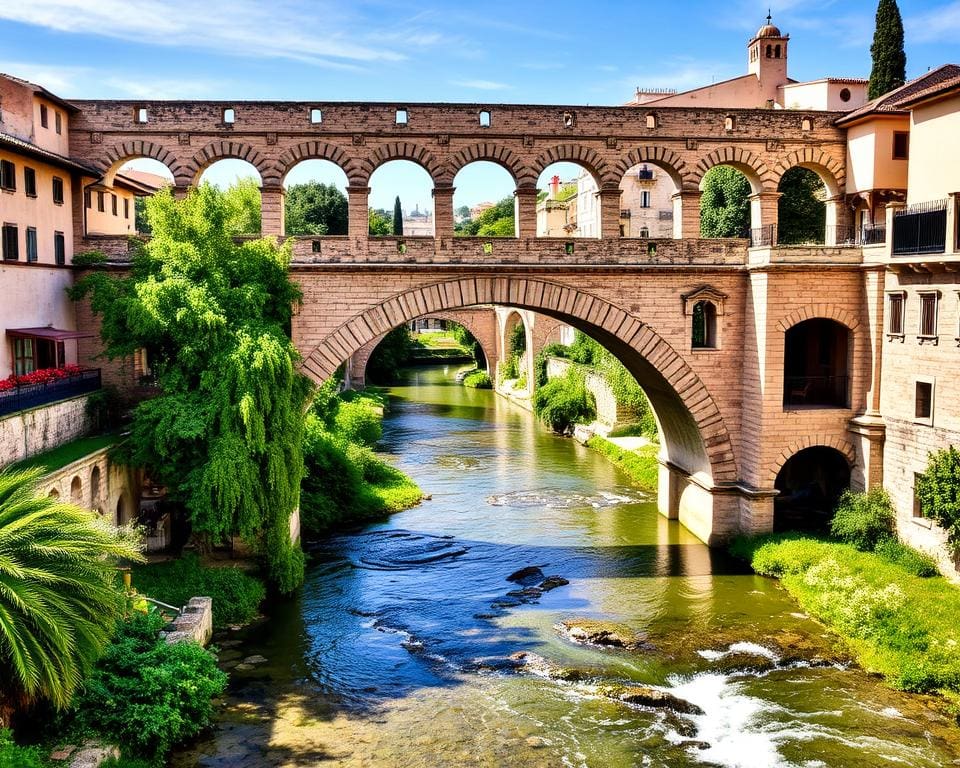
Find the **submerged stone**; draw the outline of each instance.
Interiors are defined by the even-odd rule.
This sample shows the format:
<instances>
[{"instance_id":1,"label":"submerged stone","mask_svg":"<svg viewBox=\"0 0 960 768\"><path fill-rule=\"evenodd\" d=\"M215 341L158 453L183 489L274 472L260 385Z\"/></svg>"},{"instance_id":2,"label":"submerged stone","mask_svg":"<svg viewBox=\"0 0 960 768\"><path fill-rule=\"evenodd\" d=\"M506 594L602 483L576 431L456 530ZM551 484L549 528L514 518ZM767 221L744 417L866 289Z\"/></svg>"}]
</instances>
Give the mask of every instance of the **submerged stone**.
<instances>
[{"instance_id":1,"label":"submerged stone","mask_svg":"<svg viewBox=\"0 0 960 768\"><path fill-rule=\"evenodd\" d=\"M704 711L697 705L664 691L646 686L621 686L601 686L597 691L602 695L629 704L659 709L666 709L683 714L694 715L703 715Z\"/></svg>"},{"instance_id":2,"label":"submerged stone","mask_svg":"<svg viewBox=\"0 0 960 768\"><path fill-rule=\"evenodd\" d=\"M536 566L528 566L516 571L507 577L507 581L518 583L524 586L533 586L544 579L544 575L541 569Z\"/></svg>"},{"instance_id":3,"label":"submerged stone","mask_svg":"<svg viewBox=\"0 0 960 768\"><path fill-rule=\"evenodd\" d=\"M570 583L567 579L557 575L553 575L545 578L537 587L543 592L546 592L562 586L568 585Z\"/></svg>"},{"instance_id":4,"label":"submerged stone","mask_svg":"<svg viewBox=\"0 0 960 768\"><path fill-rule=\"evenodd\" d=\"M632 650L647 648L644 636L637 633L626 625L599 620L582 618L561 621L557 627L560 632L576 643Z\"/></svg>"}]
</instances>

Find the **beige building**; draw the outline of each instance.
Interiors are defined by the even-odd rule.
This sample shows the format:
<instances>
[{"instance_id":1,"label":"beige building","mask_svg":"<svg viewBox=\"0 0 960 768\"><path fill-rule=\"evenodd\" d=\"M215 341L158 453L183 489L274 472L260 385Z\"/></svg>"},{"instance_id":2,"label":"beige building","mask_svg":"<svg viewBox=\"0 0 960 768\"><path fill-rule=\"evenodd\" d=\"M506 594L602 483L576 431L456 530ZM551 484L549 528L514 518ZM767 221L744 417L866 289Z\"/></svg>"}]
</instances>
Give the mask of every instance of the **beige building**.
<instances>
[{"instance_id":1,"label":"beige building","mask_svg":"<svg viewBox=\"0 0 960 768\"><path fill-rule=\"evenodd\" d=\"M106 186L97 179L85 177L83 181L84 209L86 232L91 235L138 234L136 224L136 213L137 199L151 195L171 182L160 176L130 169L123 169L115 175L112 186Z\"/></svg>"}]
</instances>

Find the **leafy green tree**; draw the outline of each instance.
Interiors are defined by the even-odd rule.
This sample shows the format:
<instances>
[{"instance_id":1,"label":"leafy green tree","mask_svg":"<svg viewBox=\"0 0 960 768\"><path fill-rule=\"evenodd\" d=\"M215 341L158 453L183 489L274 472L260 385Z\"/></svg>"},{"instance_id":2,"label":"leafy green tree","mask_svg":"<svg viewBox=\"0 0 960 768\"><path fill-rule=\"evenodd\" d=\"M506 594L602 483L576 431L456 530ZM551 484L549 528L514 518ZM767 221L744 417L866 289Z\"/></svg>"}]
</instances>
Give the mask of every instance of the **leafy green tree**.
<instances>
[{"instance_id":1,"label":"leafy green tree","mask_svg":"<svg viewBox=\"0 0 960 768\"><path fill-rule=\"evenodd\" d=\"M267 238L236 245L228 229L231 210L225 193L204 184L182 200L175 200L168 191L158 193L147 202L153 238L134 255L129 274L119 277L98 269L79 281L71 293L74 298L90 297L92 310L102 318L101 336L111 359L131 354L140 347L147 350L161 394L138 405L133 412L130 437L122 451L124 463L145 468L187 512L195 541L203 548L238 534L265 554L269 579L282 591L292 591L303 579L303 554L289 539L289 519L297 507L303 470L302 439L304 412L311 390L310 382L298 372L299 356L288 335L293 305L300 293L288 275L290 247Z\"/></svg>"},{"instance_id":2,"label":"leafy green tree","mask_svg":"<svg viewBox=\"0 0 960 768\"><path fill-rule=\"evenodd\" d=\"M495 205L479 214L476 219L464 223L456 233L461 236L502 237L513 237L515 233L515 209L514 198L510 196L498 201Z\"/></svg>"},{"instance_id":3,"label":"leafy green tree","mask_svg":"<svg viewBox=\"0 0 960 768\"><path fill-rule=\"evenodd\" d=\"M377 209L369 209L368 216L369 228L368 226L369 235L374 236L388 236L392 234L392 220L384 211Z\"/></svg>"},{"instance_id":4,"label":"leafy green tree","mask_svg":"<svg viewBox=\"0 0 960 768\"><path fill-rule=\"evenodd\" d=\"M576 368L571 368L568 374L564 377L552 379L535 391L532 401L533 412L557 434L562 435L568 433L576 423L589 423L595 416L595 409L592 397L586 389L583 376Z\"/></svg>"},{"instance_id":5,"label":"leafy green tree","mask_svg":"<svg viewBox=\"0 0 960 768\"><path fill-rule=\"evenodd\" d=\"M951 445L947 448L929 455L927 469L917 477L916 492L922 514L933 520L947 533L948 543L954 555L960 554L960 450Z\"/></svg>"},{"instance_id":6,"label":"leafy green tree","mask_svg":"<svg viewBox=\"0 0 960 768\"><path fill-rule=\"evenodd\" d=\"M745 176L735 168L728 166L716 166L708 171L704 178L701 202L701 236L707 238L741 237L750 228L750 202L748 198L751 193L751 187Z\"/></svg>"},{"instance_id":7,"label":"leafy green tree","mask_svg":"<svg viewBox=\"0 0 960 768\"><path fill-rule=\"evenodd\" d=\"M137 233L141 234L150 235L149 223L146 214L146 197L136 197L134 204L135 226Z\"/></svg>"},{"instance_id":8,"label":"leafy green tree","mask_svg":"<svg viewBox=\"0 0 960 768\"><path fill-rule=\"evenodd\" d=\"M901 14L896 0L880 0L876 11L874 39L871 48L872 66L868 88L868 99L874 99L904 84L906 72L906 58L904 50L904 32Z\"/></svg>"},{"instance_id":9,"label":"leafy green tree","mask_svg":"<svg viewBox=\"0 0 960 768\"><path fill-rule=\"evenodd\" d=\"M387 333L371 354L366 367L366 374L369 380L380 382L390 382L395 379L398 369L406 363L409 357L413 343L408 326L404 324Z\"/></svg>"},{"instance_id":10,"label":"leafy green tree","mask_svg":"<svg viewBox=\"0 0 960 768\"><path fill-rule=\"evenodd\" d=\"M403 216L401 202L398 195L395 199L393 214L392 234L396 236L403 236Z\"/></svg>"},{"instance_id":11,"label":"leafy green tree","mask_svg":"<svg viewBox=\"0 0 960 768\"><path fill-rule=\"evenodd\" d=\"M260 234L261 228L261 196L259 184L254 178L239 178L234 184L221 192L223 199L226 213L224 226L228 234L236 236Z\"/></svg>"},{"instance_id":12,"label":"leafy green tree","mask_svg":"<svg viewBox=\"0 0 960 768\"><path fill-rule=\"evenodd\" d=\"M285 205L285 230L288 235L346 235L348 231L348 201L345 195L335 186L312 181L307 183L292 185L286 190Z\"/></svg>"},{"instance_id":13,"label":"leafy green tree","mask_svg":"<svg viewBox=\"0 0 960 768\"><path fill-rule=\"evenodd\" d=\"M461 220L465 221L470 219L471 214L469 206L463 205L456 209L455 213Z\"/></svg>"},{"instance_id":14,"label":"leafy green tree","mask_svg":"<svg viewBox=\"0 0 960 768\"><path fill-rule=\"evenodd\" d=\"M47 699L58 709L65 708L108 644L126 601L117 579L116 564L118 559L143 560L131 536L105 523L93 513L37 493L37 484L42 471L0 473L0 723L6 723L13 711L35 700Z\"/></svg>"},{"instance_id":15,"label":"leafy green tree","mask_svg":"<svg viewBox=\"0 0 960 768\"><path fill-rule=\"evenodd\" d=\"M825 190L823 182L815 172L801 167L793 167L783 175L779 189L782 195L778 203L778 242L785 244L814 243L824 243L825 225L826 221Z\"/></svg>"}]
</instances>

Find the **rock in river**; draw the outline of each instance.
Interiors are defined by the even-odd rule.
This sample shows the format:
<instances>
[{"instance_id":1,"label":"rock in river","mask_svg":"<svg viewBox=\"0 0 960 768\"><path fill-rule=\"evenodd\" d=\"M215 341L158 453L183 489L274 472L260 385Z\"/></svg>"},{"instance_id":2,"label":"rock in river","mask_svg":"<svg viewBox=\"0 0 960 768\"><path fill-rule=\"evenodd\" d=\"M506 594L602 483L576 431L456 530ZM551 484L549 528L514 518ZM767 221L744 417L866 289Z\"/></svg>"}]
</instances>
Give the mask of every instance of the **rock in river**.
<instances>
[{"instance_id":1,"label":"rock in river","mask_svg":"<svg viewBox=\"0 0 960 768\"><path fill-rule=\"evenodd\" d=\"M638 634L628 626L611 622L585 618L579 618L561 621L556 628L563 634L576 643L633 650L648 648L644 636Z\"/></svg>"},{"instance_id":2,"label":"rock in river","mask_svg":"<svg viewBox=\"0 0 960 768\"><path fill-rule=\"evenodd\" d=\"M528 566L516 571L507 577L508 581L517 583L525 587L536 585L544 579L544 575L541 569L536 566Z\"/></svg>"},{"instance_id":3,"label":"rock in river","mask_svg":"<svg viewBox=\"0 0 960 768\"><path fill-rule=\"evenodd\" d=\"M661 690L645 686L629 685L631 686L601 686L597 691L602 695L629 704L659 709L667 709L671 711L689 715L703 715L704 711L699 706Z\"/></svg>"}]
</instances>

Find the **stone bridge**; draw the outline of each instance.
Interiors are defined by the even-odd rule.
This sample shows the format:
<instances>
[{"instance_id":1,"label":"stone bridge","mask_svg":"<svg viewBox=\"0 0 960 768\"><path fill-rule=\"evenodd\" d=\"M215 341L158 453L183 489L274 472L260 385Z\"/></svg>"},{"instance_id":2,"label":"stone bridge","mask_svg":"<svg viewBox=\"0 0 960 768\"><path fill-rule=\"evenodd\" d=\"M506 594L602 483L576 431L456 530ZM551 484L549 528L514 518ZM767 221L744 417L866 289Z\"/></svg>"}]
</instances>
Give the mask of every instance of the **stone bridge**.
<instances>
[{"instance_id":1,"label":"stone bridge","mask_svg":"<svg viewBox=\"0 0 960 768\"><path fill-rule=\"evenodd\" d=\"M776 223L779 180L788 169L801 165L818 173L828 189L828 224L845 224L850 213L840 201L845 182L845 135L833 126L834 114L785 111L411 104L81 101L71 134L71 155L102 170L107 186L124 162L142 156L166 163L182 194L214 160L233 157L251 161L262 177L263 235L283 235L283 179L295 164L310 157L331 160L347 173L350 210L347 237L295 237L292 274L304 293L292 332L308 374L318 382L401 323L487 305L529 311L572 325L594 337L618 356L647 391L662 432L659 508L711 544L737 533L771 530L778 477L793 455L818 446L841 455L856 488L880 482L882 431L877 425L880 323L884 267L864 264L861 249L831 246L812 248L750 248L747 241L699 239L700 183L710 167L736 166L750 180L753 227ZM418 162L433 178L436 236L427 238L368 237L367 202L371 172L393 158ZM460 169L481 159L506 167L516 182L517 230L515 238L453 238L453 180ZM554 161L578 162L597 179L601 235L593 240L536 237L537 178ZM633 239L619 236L620 180L638 162L661 167L676 183L674 240ZM101 248L123 263L127 247L125 240L87 237L77 222L78 247Z\"/></svg>"}]
</instances>

